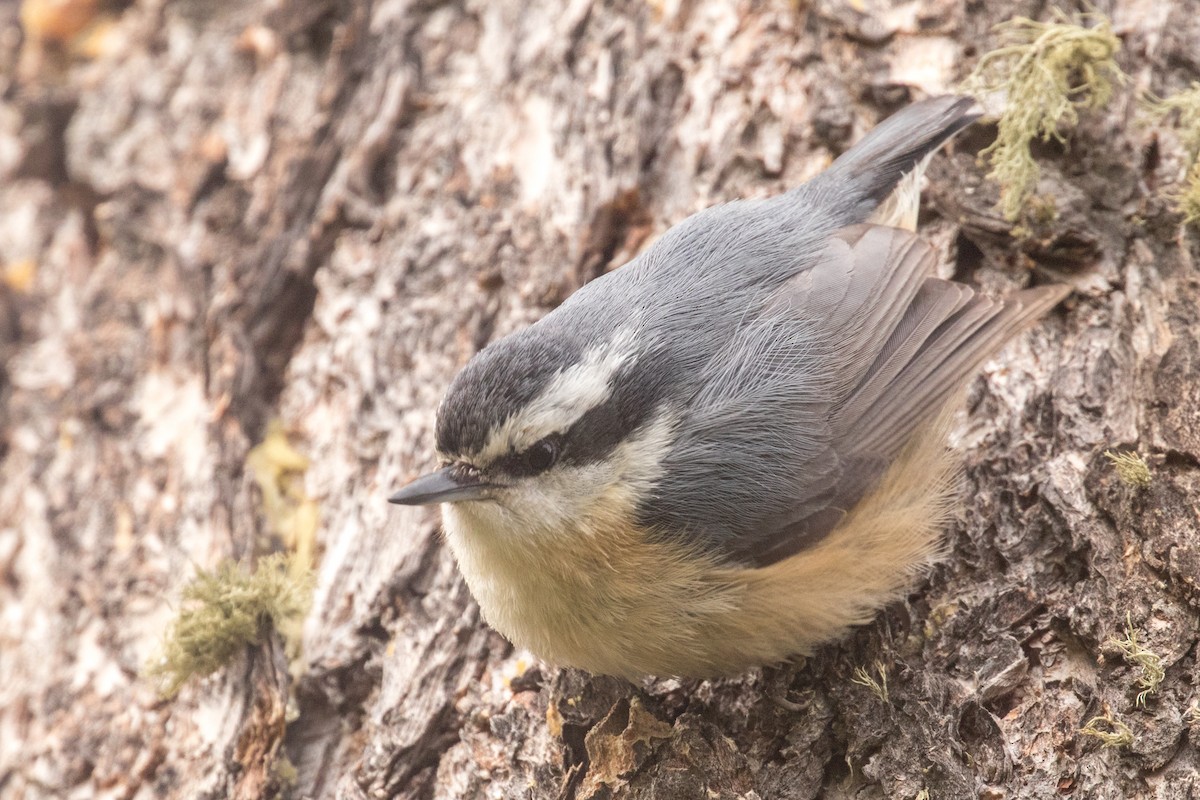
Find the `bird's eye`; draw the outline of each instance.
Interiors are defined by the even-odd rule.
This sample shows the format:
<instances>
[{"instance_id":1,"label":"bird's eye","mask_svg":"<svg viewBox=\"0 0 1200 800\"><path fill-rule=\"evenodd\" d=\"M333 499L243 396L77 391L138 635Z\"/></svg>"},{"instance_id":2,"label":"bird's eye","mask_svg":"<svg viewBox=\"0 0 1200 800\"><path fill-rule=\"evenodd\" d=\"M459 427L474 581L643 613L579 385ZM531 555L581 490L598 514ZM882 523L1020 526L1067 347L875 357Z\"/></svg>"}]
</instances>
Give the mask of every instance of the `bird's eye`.
<instances>
[{"instance_id":1,"label":"bird's eye","mask_svg":"<svg viewBox=\"0 0 1200 800\"><path fill-rule=\"evenodd\" d=\"M556 439L548 437L534 444L525 451L524 458L527 466L531 473L536 474L543 472L553 466L559 456L559 446Z\"/></svg>"}]
</instances>

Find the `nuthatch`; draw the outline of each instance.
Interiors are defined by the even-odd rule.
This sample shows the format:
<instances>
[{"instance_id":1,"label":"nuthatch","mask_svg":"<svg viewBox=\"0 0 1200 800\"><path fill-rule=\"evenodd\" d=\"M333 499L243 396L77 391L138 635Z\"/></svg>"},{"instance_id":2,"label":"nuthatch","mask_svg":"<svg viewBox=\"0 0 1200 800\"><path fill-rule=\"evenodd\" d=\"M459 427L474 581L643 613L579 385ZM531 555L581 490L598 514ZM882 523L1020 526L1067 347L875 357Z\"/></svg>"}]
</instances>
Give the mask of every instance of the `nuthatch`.
<instances>
[{"instance_id":1,"label":"nuthatch","mask_svg":"<svg viewBox=\"0 0 1200 800\"><path fill-rule=\"evenodd\" d=\"M667 675L700 677L730 674L803 654L868 620L941 553L940 535L954 506L956 467L944 444L948 418L968 378L998 347L1065 297L1065 286L1043 286L991 301L964 285L934 277L935 251L915 235L920 174L936 148L977 118L970 98L940 97L911 105L878 126L816 178L778 197L721 204L686 218L626 265L587 284L538 323L488 345L455 377L438 411L435 442L442 468L405 486L390 501L408 505L442 503L445 536L487 621L512 641L554 663L620 676Z\"/></svg>"}]
</instances>

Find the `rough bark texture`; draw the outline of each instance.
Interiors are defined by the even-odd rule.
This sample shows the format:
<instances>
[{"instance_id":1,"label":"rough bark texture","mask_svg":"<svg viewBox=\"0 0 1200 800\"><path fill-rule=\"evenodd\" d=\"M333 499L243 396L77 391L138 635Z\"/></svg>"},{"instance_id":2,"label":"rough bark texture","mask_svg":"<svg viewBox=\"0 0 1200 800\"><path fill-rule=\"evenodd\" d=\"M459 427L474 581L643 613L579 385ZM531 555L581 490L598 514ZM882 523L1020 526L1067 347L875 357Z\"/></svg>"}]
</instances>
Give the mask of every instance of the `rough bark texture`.
<instances>
[{"instance_id":1,"label":"rough bark texture","mask_svg":"<svg viewBox=\"0 0 1200 800\"><path fill-rule=\"evenodd\" d=\"M137 0L89 9L108 24L86 55L22 34L12 3L0 10L0 260L8 274L0 298L0 796L23 797L786 798L1199 797L1200 383L1198 236L1182 233L1165 193L1180 175L1180 150L1170 130L1134 125L1137 92L1172 93L1200 75L1200 15L1194 2L1101 1L1122 36L1128 83L1110 107L1037 156L1060 215L1019 242L993 211L997 193L973 158L993 133L981 124L934 161L922 226L945 251L945 271L1000 292L1042 276L1074 283L1078 294L976 380L955 441L967 466L961 517L948 534L952 555L875 623L807 662L716 682L627 684L539 666L483 626L428 513L387 506L388 491L430 464L433 410L450 376L484 343L534 319L692 211L725 199L772 194L803 180L909 97L945 91L992 42L989 26L1014 14L1045 15L1042 3L668 0L660 3L354 0ZM304 676L290 679L277 638L166 702L141 675L194 569L257 554L266 527L245 456L277 416L312 460L305 484L321 510L318 582L304 637ZM1137 706L1137 672L1106 641L1125 636L1126 615L1167 668L1160 691ZM1133 448L1148 456L1154 481L1144 490L1120 484L1102 452ZM1108 749L1078 729L1106 712L1132 729L1133 743ZM887 676L886 699L850 679L877 663Z\"/></svg>"}]
</instances>

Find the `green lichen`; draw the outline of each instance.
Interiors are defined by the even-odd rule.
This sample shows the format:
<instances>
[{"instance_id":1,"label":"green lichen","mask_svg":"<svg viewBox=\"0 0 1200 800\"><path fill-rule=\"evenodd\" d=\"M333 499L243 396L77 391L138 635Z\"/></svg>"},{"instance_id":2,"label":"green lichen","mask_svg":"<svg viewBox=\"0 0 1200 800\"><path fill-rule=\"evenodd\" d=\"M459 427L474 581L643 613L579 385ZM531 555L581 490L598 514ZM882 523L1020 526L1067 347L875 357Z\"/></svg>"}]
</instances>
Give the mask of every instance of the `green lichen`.
<instances>
[{"instance_id":1,"label":"green lichen","mask_svg":"<svg viewBox=\"0 0 1200 800\"><path fill-rule=\"evenodd\" d=\"M1178 209L1184 216L1185 224L1194 224L1200 222L1200 82L1193 82L1190 88L1165 99L1150 99L1146 105L1151 114L1160 120L1174 113L1180 141L1185 151L1187 167L1182 189L1175 196Z\"/></svg>"},{"instance_id":2,"label":"green lichen","mask_svg":"<svg viewBox=\"0 0 1200 800\"><path fill-rule=\"evenodd\" d=\"M1144 488L1150 485L1152 478L1148 465L1141 455L1135 452L1115 452L1110 450L1104 452L1104 457L1110 461L1122 483L1128 486L1136 488Z\"/></svg>"},{"instance_id":3,"label":"green lichen","mask_svg":"<svg viewBox=\"0 0 1200 800\"><path fill-rule=\"evenodd\" d=\"M876 660L874 664L875 670L879 676L878 681L862 666L857 666L854 671L850 682L866 687L884 704L889 704L889 697L886 668L881 660Z\"/></svg>"},{"instance_id":4,"label":"green lichen","mask_svg":"<svg viewBox=\"0 0 1200 800\"><path fill-rule=\"evenodd\" d=\"M1137 695L1136 704L1144 707L1149 696L1157 693L1165 676L1165 672L1162 658L1139 642L1137 630L1133 627L1130 616L1127 612L1126 636L1123 640L1111 639L1106 643L1118 650L1127 662L1140 668L1140 675L1136 684L1143 690Z\"/></svg>"},{"instance_id":5,"label":"green lichen","mask_svg":"<svg viewBox=\"0 0 1200 800\"><path fill-rule=\"evenodd\" d=\"M1133 743L1134 737L1131 729L1125 724L1107 712L1105 714L1093 717L1079 732L1083 735L1098 739L1104 748L1115 748L1126 747Z\"/></svg>"},{"instance_id":6,"label":"green lichen","mask_svg":"<svg viewBox=\"0 0 1200 800\"><path fill-rule=\"evenodd\" d=\"M183 590L180 611L166 635L161 655L149 668L149 674L161 681L161 691L166 697L174 696L185 683L194 677L211 675L231 661L244 647L264 641L272 629L279 631L292 649L298 646L301 623L309 607L312 579L306 575L298 579L290 569L291 559L285 553L262 558L253 574L231 560L213 572L201 571Z\"/></svg>"},{"instance_id":7,"label":"green lichen","mask_svg":"<svg viewBox=\"0 0 1200 800\"><path fill-rule=\"evenodd\" d=\"M1190 169L1184 183L1184 189L1177 197L1178 209L1183 214L1185 224L1195 224L1200 223L1200 162L1196 162Z\"/></svg>"},{"instance_id":8,"label":"green lichen","mask_svg":"<svg viewBox=\"0 0 1200 800\"><path fill-rule=\"evenodd\" d=\"M1019 16L995 27L1003 46L984 55L963 86L963 91L980 96L995 93L1005 95L1005 109L999 120L997 140L980 154L988 159L991 169L989 176L1001 186L1000 209L1009 221L1019 220L1026 200L1036 185L1040 172L1029 147L1035 139L1065 141L1063 130L1077 125L1080 110L1100 109L1111 100L1115 84L1125 77L1114 60L1121 47L1108 19L1099 14L1087 14L1074 21L1056 9L1052 22L1042 22Z\"/></svg>"}]
</instances>

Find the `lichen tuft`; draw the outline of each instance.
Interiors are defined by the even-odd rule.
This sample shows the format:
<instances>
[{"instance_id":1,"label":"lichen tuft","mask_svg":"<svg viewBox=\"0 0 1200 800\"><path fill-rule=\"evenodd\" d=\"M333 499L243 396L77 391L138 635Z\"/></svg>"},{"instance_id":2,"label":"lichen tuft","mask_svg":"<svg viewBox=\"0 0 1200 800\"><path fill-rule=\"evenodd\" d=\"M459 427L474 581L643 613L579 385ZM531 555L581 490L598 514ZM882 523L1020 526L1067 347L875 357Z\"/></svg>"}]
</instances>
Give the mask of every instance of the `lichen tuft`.
<instances>
[{"instance_id":1,"label":"lichen tuft","mask_svg":"<svg viewBox=\"0 0 1200 800\"><path fill-rule=\"evenodd\" d=\"M291 558L283 553L262 558L253 574L233 561L224 562L215 572L200 571L183 590L180 612L167 632L160 657L148 669L150 676L160 679L163 696L172 697L192 678L211 675L231 661L244 647L264 641L272 629L277 630L288 640L298 640L301 623L308 610L311 592L311 576L297 578L290 566Z\"/></svg>"},{"instance_id":2,"label":"lichen tuft","mask_svg":"<svg viewBox=\"0 0 1200 800\"><path fill-rule=\"evenodd\" d=\"M1036 139L1065 141L1064 129L1077 125L1080 110L1102 109L1112 98L1115 84L1125 79L1115 60L1121 45L1107 18L1097 13L1084 14L1075 22L1056 9L1051 23L1020 17L1002 23L994 29L1004 44L983 56L963 85L963 91L980 96L998 93L1005 97L1005 108L998 121L997 140L980 154L990 162L990 175L1001 187L1000 209L1011 223L1020 218L1026 199L1032 194L1040 173L1029 146Z\"/></svg>"}]
</instances>

